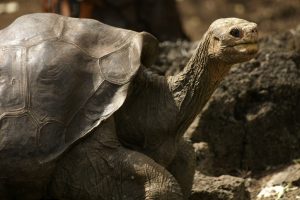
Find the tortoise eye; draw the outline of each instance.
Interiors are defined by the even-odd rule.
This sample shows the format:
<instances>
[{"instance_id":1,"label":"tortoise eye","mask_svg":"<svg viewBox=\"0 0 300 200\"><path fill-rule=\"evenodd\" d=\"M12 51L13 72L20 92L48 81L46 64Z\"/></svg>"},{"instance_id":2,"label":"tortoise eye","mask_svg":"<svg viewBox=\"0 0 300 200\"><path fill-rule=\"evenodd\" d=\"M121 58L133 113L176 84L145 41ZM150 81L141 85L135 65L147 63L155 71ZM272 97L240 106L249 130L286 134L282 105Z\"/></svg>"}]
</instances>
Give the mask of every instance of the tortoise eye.
<instances>
[{"instance_id":1,"label":"tortoise eye","mask_svg":"<svg viewBox=\"0 0 300 200\"><path fill-rule=\"evenodd\" d=\"M235 28L233 28L232 30L231 28L230 34L235 37L240 37L241 35L241 33L239 29Z\"/></svg>"}]
</instances>

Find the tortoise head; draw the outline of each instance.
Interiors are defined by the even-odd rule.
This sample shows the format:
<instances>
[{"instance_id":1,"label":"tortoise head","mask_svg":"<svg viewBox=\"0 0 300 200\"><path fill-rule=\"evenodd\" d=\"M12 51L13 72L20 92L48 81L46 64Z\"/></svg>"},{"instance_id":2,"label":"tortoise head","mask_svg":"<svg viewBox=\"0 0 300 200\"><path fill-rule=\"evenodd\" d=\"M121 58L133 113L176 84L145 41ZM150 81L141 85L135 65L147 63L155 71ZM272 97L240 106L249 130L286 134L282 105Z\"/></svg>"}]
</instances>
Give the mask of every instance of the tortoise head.
<instances>
[{"instance_id":1,"label":"tortoise head","mask_svg":"<svg viewBox=\"0 0 300 200\"><path fill-rule=\"evenodd\" d=\"M249 60L254 57L258 50L258 38L257 23L249 22L245 20L236 18L223 18L215 21L211 24L206 34L210 39L208 50L209 57L214 58L229 64L233 64Z\"/></svg>"}]
</instances>

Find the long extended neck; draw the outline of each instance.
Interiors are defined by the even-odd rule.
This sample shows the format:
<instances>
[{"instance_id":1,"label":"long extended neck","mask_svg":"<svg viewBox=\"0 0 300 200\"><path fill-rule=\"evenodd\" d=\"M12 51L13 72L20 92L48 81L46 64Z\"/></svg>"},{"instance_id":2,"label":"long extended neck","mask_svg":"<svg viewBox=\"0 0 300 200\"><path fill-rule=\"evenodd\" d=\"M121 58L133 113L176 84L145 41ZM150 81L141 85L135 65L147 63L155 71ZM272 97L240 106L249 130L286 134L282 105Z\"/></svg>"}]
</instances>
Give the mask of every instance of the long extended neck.
<instances>
[{"instance_id":1,"label":"long extended neck","mask_svg":"<svg viewBox=\"0 0 300 200\"><path fill-rule=\"evenodd\" d=\"M199 45L194 54L187 64L183 71L177 75L168 77L168 81L169 87L179 111L178 121L179 125L179 132L184 132L192 122L196 116L202 109L220 82L229 70L229 66L215 59L209 57L208 53L210 40L209 35L206 35L202 40Z\"/></svg>"}]
</instances>

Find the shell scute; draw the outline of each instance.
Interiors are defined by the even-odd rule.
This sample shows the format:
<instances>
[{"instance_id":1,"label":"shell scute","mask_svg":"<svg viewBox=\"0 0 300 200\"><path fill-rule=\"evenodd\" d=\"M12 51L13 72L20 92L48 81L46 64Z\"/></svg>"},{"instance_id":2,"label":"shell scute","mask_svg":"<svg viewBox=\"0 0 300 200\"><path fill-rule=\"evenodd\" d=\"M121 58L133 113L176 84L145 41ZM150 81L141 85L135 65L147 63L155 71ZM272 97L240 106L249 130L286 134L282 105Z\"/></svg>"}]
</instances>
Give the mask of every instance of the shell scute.
<instances>
[{"instance_id":1,"label":"shell scute","mask_svg":"<svg viewBox=\"0 0 300 200\"><path fill-rule=\"evenodd\" d=\"M14 23L0 32L0 155L3 159L0 164L0 168L11 162L8 160L22 161L27 159L32 160L25 163L21 162L24 166L30 162L33 168L37 161L41 163L52 161L60 156L66 149L79 140L89 135L104 120L108 118L121 107L126 98L130 83L145 58L145 62L149 66L147 50L144 46L143 39L144 35L151 50L155 49L156 39L148 34L142 34L127 30L112 27L91 19L82 19L68 18L54 14L33 14L18 18ZM24 148L25 152L29 150L28 154L19 153ZM7 148L9 139L9 151Z\"/></svg>"},{"instance_id":2,"label":"shell scute","mask_svg":"<svg viewBox=\"0 0 300 200\"><path fill-rule=\"evenodd\" d=\"M26 81L25 72L23 64L23 59L24 59L23 55L24 49L22 48L2 48L0 51L0 110L0 117L4 115L8 112L16 112L25 108L26 88Z\"/></svg>"}]
</instances>

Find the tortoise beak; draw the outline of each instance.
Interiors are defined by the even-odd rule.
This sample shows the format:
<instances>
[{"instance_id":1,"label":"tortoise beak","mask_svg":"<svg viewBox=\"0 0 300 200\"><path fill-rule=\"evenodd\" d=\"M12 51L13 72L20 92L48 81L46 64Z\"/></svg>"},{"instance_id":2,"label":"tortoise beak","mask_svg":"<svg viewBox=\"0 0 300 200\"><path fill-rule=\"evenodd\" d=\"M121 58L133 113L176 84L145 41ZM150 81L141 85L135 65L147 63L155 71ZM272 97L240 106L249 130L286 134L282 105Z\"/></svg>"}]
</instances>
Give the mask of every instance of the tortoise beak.
<instances>
[{"instance_id":1,"label":"tortoise beak","mask_svg":"<svg viewBox=\"0 0 300 200\"><path fill-rule=\"evenodd\" d=\"M257 24L255 23L249 23L243 27L243 32L244 34L242 39L240 42L233 46L234 49L242 53L253 54L257 53L259 48L258 47L258 33Z\"/></svg>"},{"instance_id":2,"label":"tortoise beak","mask_svg":"<svg viewBox=\"0 0 300 200\"><path fill-rule=\"evenodd\" d=\"M254 42L250 43L243 43L235 45L233 48L238 51L242 53L253 54L257 53L259 48L258 49L258 44L257 42Z\"/></svg>"}]
</instances>

